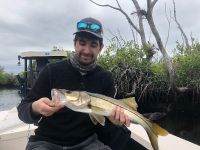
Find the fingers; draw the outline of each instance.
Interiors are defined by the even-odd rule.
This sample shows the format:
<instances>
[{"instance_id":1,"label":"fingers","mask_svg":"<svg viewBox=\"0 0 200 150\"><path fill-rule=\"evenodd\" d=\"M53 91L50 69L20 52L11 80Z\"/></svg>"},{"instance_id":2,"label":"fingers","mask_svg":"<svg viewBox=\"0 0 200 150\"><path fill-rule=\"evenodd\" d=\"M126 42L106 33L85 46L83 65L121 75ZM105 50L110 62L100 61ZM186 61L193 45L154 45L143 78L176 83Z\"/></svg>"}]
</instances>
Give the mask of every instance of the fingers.
<instances>
[{"instance_id":1,"label":"fingers","mask_svg":"<svg viewBox=\"0 0 200 150\"><path fill-rule=\"evenodd\" d=\"M113 109L110 116L109 117L110 121L116 125L123 125L123 124L127 126L130 126L130 120L128 116L126 115L125 114L122 108L118 107L117 107Z\"/></svg>"},{"instance_id":2,"label":"fingers","mask_svg":"<svg viewBox=\"0 0 200 150\"><path fill-rule=\"evenodd\" d=\"M46 98L42 98L43 102L50 107L54 107L55 105L50 99Z\"/></svg>"},{"instance_id":3,"label":"fingers","mask_svg":"<svg viewBox=\"0 0 200 150\"><path fill-rule=\"evenodd\" d=\"M56 112L60 110L60 109L64 107L65 106L61 105L55 106L54 104L50 99L46 98L42 98L32 103L32 108L33 112L34 112L38 114L40 114L47 117L52 115Z\"/></svg>"},{"instance_id":4,"label":"fingers","mask_svg":"<svg viewBox=\"0 0 200 150\"><path fill-rule=\"evenodd\" d=\"M121 108L119 107L117 107L115 113L115 120L120 121L121 119L122 111L121 113Z\"/></svg>"},{"instance_id":5,"label":"fingers","mask_svg":"<svg viewBox=\"0 0 200 150\"><path fill-rule=\"evenodd\" d=\"M130 120L128 116L126 115L125 116L126 118L125 121L126 119L125 124L128 128L130 125Z\"/></svg>"}]
</instances>

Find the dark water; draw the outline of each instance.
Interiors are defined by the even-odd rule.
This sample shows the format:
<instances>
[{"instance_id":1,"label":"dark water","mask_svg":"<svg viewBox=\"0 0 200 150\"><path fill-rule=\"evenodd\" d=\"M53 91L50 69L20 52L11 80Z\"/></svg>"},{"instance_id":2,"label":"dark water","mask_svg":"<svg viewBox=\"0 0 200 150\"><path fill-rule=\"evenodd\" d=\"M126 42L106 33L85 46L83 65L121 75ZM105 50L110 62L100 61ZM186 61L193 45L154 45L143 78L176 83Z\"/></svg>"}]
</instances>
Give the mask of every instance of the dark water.
<instances>
[{"instance_id":1,"label":"dark water","mask_svg":"<svg viewBox=\"0 0 200 150\"><path fill-rule=\"evenodd\" d=\"M18 106L16 105L20 102L20 98L17 92L19 91L16 89L0 89L0 111L7 110L8 110L16 106Z\"/></svg>"},{"instance_id":2,"label":"dark water","mask_svg":"<svg viewBox=\"0 0 200 150\"><path fill-rule=\"evenodd\" d=\"M166 129L172 134L182 138L198 145L200 145L200 114L193 114L185 112L174 112L170 114L169 114L165 117L158 121L156 122Z\"/></svg>"},{"instance_id":3,"label":"dark water","mask_svg":"<svg viewBox=\"0 0 200 150\"><path fill-rule=\"evenodd\" d=\"M147 93L144 98L140 101L138 102L139 106L139 111L143 113L160 112L166 114L166 116L161 119L158 120L154 122L156 122L166 129L172 134L179 137L189 141L198 145L200 145L200 95L199 93L192 90L182 93L177 93L171 92L168 93L164 91L162 92L158 91L154 91L151 93Z\"/></svg>"}]
</instances>

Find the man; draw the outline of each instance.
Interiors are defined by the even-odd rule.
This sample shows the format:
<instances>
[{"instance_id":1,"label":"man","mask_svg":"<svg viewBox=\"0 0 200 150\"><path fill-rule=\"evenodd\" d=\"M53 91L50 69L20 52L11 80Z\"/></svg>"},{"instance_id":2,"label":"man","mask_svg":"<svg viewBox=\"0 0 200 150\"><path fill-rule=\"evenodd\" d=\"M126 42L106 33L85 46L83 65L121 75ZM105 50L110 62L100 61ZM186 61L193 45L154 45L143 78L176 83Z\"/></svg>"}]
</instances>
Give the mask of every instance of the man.
<instances>
[{"instance_id":1,"label":"man","mask_svg":"<svg viewBox=\"0 0 200 150\"><path fill-rule=\"evenodd\" d=\"M19 118L26 123L33 123L38 125L38 127L35 131L35 135L30 137L26 150L59 150L63 149L78 150L109 150L112 149L102 143L98 138L96 133L97 127L92 122L87 114L75 112L61 105L55 107L51 99L51 88L59 88L71 90L83 90L91 92L103 94L112 97L114 94L114 90L113 79L111 73L102 69L101 67L96 64L96 60L103 47L103 39L102 34L103 32L102 25L98 20L91 18L86 18L77 23L77 31L75 34L74 45L75 51L70 60L66 60L59 62L48 64L41 72L38 79L26 98L19 103L18 110ZM108 119L111 123L118 125L126 124L127 126L131 123L128 118L120 108L116 108ZM98 130L102 130L100 126Z\"/></svg>"}]
</instances>

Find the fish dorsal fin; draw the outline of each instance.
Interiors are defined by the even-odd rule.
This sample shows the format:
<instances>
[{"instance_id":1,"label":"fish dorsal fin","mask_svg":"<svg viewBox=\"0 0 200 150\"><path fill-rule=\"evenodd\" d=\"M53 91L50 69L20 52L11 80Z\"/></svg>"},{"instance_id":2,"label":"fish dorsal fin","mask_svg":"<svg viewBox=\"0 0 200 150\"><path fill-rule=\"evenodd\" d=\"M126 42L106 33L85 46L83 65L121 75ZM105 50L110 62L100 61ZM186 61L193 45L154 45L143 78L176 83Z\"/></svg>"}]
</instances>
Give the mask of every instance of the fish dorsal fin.
<instances>
[{"instance_id":1,"label":"fish dorsal fin","mask_svg":"<svg viewBox=\"0 0 200 150\"><path fill-rule=\"evenodd\" d=\"M123 99L120 100L124 102L122 103L124 103L130 107L134 110L136 111L138 106L135 100L135 97L132 97Z\"/></svg>"}]
</instances>

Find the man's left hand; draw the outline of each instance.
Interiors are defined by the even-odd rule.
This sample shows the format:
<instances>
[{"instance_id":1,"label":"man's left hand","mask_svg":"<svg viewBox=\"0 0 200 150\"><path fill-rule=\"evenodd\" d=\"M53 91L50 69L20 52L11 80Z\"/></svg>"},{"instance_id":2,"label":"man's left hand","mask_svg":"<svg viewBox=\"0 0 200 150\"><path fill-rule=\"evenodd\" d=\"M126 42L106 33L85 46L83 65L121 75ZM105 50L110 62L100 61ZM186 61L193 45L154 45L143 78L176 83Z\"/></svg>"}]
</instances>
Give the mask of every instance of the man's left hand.
<instances>
[{"instance_id":1,"label":"man's left hand","mask_svg":"<svg viewBox=\"0 0 200 150\"><path fill-rule=\"evenodd\" d=\"M118 125L126 125L128 128L130 125L130 120L128 116L124 113L123 109L117 106L117 107L113 109L111 114L108 118L113 124Z\"/></svg>"}]
</instances>

